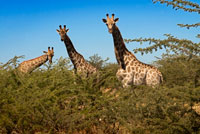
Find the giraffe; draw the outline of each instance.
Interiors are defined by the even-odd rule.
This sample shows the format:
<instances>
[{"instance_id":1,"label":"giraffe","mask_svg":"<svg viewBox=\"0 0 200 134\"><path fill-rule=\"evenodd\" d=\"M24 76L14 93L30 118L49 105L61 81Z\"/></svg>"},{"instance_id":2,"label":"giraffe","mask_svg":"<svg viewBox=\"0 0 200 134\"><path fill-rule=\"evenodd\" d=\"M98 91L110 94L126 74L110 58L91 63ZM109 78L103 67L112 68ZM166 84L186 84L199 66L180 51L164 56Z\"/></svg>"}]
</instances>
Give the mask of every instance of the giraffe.
<instances>
[{"instance_id":1,"label":"giraffe","mask_svg":"<svg viewBox=\"0 0 200 134\"><path fill-rule=\"evenodd\" d=\"M68 36L67 33L69 30L70 29L66 29L66 25L65 24L63 28L61 27L63 26L59 25L60 30L56 29L56 30L59 34L61 38L61 41L64 41L68 54L74 66L75 72L75 74L80 74L84 76L84 77L88 77L89 75L94 74L97 72L97 69L87 62L86 61L82 55L78 53L74 47L72 42Z\"/></svg>"},{"instance_id":2,"label":"giraffe","mask_svg":"<svg viewBox=\"0 0 200 134\"><path fill-rule=\"evenodd\" d=\"M112 34L114 43L114 48L115 54L119 67L119 68L116 74L118 80L122 82L123 87L127 87L133 85L147 85L153 87L162 83L163 79L163 77L160 71L155 67L141 62L137 59L135 55L130 52L126 47L119 29L116 25L116 22L120 19L118 18L114 18L114 14L113 13L111 19L108 14L106 14L107 18L108 19L102 19L103 21L107 26L109 33Z\"/></svg>"},{"instance_id":3,"label":"giraffe","mask_svg":"<svg viewBox=\"0 0 200 134\"><path fill-rule=\"evenodd\" d=\"M52 59L54 55L54 51L53 46L51 50L49 46L48 48L48 52L44 51L43 51L45 54L39 57L29 60L23 62L19 65L18 70L23 73L25 74L29 74L30 73L35 69L39 67L43 64L49 60L50 65L52 63Z\"/></svg>"}]
</instances>

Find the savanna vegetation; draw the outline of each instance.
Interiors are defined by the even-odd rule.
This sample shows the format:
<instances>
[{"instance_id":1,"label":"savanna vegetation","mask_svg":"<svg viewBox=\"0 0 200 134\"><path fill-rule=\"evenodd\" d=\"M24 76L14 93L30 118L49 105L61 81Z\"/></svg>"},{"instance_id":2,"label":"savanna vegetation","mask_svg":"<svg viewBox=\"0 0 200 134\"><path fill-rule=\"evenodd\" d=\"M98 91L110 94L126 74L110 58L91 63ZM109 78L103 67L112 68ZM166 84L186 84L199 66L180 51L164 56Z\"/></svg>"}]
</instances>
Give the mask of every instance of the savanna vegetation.
<instances>
[{"instance_id":1,"label":"savanna vegetation","mask_svg":"<svg viewBox=\"0 0 200 134\"><path fill-rule=\"evenodd\" d=\"M63 58L58 59L51 64L46 64L41 68L37 69L31 74L21 76L17 71L18 61L23 56L15 57L4 64L0 63L0 133L5 134L9 133L16 134L40 134L49 133L56 134L73 133L88 134L119 133L142 134L147 133L152 134L165 134L200 133L200 65L199 44L186 39L179 39L166 33L167 38L163 40L151 38L126 39L127 42L139 42L142 44L149 41L150 46L142 49L140 48L134 50L135 52L148 53L162 48L166 50L162 57L157 59L153 64L158 67L163 74L164 78L164 82L161 86L154 88L143 86L135 86L128 88L123 88L115 76L118 66L103 59L97 55L91 56L88 61L99 69L99 74L87 78L83 78L74 74L69 59ZM159 2L162 4L172 5L174 9L183 9L184 11L197 12L199 5L191 2L180 0L166 1L168 0L154 0L155 3ZM187 27L198 26L196 25L183 24L179 26Z\"/></svg>"}]
</instances>

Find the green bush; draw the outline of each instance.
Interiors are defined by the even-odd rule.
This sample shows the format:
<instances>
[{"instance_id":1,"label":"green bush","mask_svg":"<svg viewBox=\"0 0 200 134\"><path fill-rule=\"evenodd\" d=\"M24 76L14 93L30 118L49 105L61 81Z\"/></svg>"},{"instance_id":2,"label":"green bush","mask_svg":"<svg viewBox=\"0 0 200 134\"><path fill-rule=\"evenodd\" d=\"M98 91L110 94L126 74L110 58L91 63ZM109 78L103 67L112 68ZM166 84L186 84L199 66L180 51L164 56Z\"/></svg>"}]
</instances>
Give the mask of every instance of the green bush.
<instances>
[{"instance_id":1,"label":"green bush","mask_svg":"<svg viewBox=\"0 0 200 134\"><path fill-rule=\"evenodd\" d=\"M195 103L200 101L199 97L200 91L200 87L190 86L193 84L186 84L193 80L193 77L188 77L191 70L182 67L178 70L184 73L184 77L180 73L175 71L177 74L173 78L174 68L168 65L177 66L179 60L175 61L174 57L168 57L158 61L160 68L164 75L165 83L161 86L156 88L152 88L144 86L139 86L131 87L127 89L123 89L120 83L116 79L115 74L118 66L115 64L106 64L99 72L98 76L94 75L89 78L84 79L74 74L68 59L61 58L52 65L47 64L43 67L36 70L31 74L23 76L19 75L16 70L13 61L0 69L0 133L59 133L145 133L164 133L168 134L181 133L196 133L200 132L200 116L191 108ZM107 89L112 89L108 92L101 92ZM180 77L180 81L174 80ZM187 60L183 60L182 63L185 61L188 65ZM186 78L182 81L182 77ZM174 61L173 63L168 61Z\"/></svg>"},{"instance_id":2,"label":"green bush","mask_svg":"<svg viewBox=\"0 0 200 134\"><path fill-rule=\"evenodd\" d=\"M166 54L168 55L163 55L162 59L157 61L156 62L157 66L158 64L160 68L159 68L160 70L163 74L165 80L165 84L169 87L173 87L178 85L180 86L189 85L195 87L199 86L199 82L200 70L200 57L190 57L183 55L170 55Z\"/></svg>"}]
</instances>

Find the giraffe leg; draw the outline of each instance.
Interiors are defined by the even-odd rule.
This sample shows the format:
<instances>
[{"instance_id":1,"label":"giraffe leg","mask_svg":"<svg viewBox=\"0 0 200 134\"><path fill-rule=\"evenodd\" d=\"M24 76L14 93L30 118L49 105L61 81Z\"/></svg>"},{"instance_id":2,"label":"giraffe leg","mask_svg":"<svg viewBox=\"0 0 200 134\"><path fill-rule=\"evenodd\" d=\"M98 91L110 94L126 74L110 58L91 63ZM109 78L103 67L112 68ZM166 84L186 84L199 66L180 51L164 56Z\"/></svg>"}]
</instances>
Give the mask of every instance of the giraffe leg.
<instances>
[{"instance_id":1,"label":"giraffe leg","mask_svg":"<svg viewBox=\"0 0 200 134\"><path fill-rule=\"evenodd\" d=\"M133 79L134 79L132 74L127 74L126 77L124 77L122 81L123 85L123 87L126 87L124 88L135 85L133 83Z\"/></svg>"},{"instance_id":2,"label":"giraffe leg","mask_svg":"<svg viewBox=\"0 0 200 134\"><path fill-rule=\"evenodd\" d=\"M119 68L116 74L117 79L120 81L122 81L125 73L125 70L120 68L120 70Z\"/></svg>"},{"instance_id":3,"label":"giraffe leg","mask_svg":"<svg viewBox=\"0 0 200 134\"><path fill-rule=\"evenodd\" d=\"M133 79L131 75L132 74L127 74L126 70L122 69L118 69L117 73L116 74L117 77L119 81L121 81L124 88L129 86L132 85L133 85Z\"/></svg>"},{"instance_id":4,"label":"giraffe leg","mask_svg":"<svg viewBox=\"0 0 200 134\"><path fill-rule=\"evenodd\" d=\"M143 75L138 74L140 73L136 73L133 78L133 84L136 85L140 85L145 84L145 80L144 82L145 76Z\"/></svg>"},{"instance_id":5,"label":"giraffe leg","mask_svg":"<svg viewBox=\"0 0 200 134\"><path fill-rule=\"evenodd\" d=\"M126 88L130 86L130 84L128 83L130 83L128 78L125 78L121 81L122 83L123 88Z\"/></svg>"},{"instance_id":6,"label":"giraffe leg","mask_svg":"<svg viewBox=\"0 0 200 134\"><path fill-rule=\"evenodd\" d=\"M151 70L147 72L146 79L146 83L148 86L155 87L155 86L160 84L161 82L161 78L159 74L155 71L153 70Z\"/></svg>"}]
</instances>

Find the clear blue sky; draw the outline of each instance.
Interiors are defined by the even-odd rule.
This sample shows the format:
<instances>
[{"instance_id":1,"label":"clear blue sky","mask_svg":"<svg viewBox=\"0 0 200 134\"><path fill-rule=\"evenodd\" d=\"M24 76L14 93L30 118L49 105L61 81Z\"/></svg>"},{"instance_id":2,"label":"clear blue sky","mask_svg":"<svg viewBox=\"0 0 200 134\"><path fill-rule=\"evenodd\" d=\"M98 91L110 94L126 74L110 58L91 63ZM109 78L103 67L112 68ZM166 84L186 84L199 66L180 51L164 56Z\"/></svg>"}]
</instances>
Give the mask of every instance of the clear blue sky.
<instances>
[{"instance_id":1,"label":"clear blue sky","mask_svg":"<svg viewBox=\"0 0 200 134\"><path fill-rule=\"evenodd\" d=\"M15 56L25 55L25 60L31 59L39 56L43 54L42 51L47 49L48 45L54 47L55 51L55 55L53 60L57 59L61 56L68 57L64 43L60 41L60 37L56 31L59 25L66 25L70 30L68 34L72 41L77 51L83 55L87 60L90 55L98 54L104 58L109 57L111 62L116 62L114 51L112 35L108 33L106 25L102 22L102 18L106 18L106 13L110 14L115 13L115 16L119 18L119 22L117 24L124 38L152 37L159 38L163 38L163 34L169 33L180 38L186 38L199 43L199 39L195 38L195 35L199 33L199 30L195 28L188 30L184 28L180 28L175 24L182 23L187 23L191 24L199 22L200 16L196 13L188 13L181 11L176 11L165 5L153 4L151 0L0 0L0 46L1 50L0 55L0 62L4 63ZM143 62L148 63L156 59L153 57L161 55L162 51L159 51L152 54L144 55L136 54L136 57ZM127 44L127 46L130 51L140 46L134 43ZM198 2L198 0L193 0L194 2Z\"/></svg>"}]
</instances>

